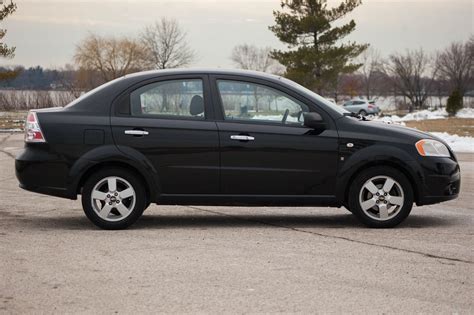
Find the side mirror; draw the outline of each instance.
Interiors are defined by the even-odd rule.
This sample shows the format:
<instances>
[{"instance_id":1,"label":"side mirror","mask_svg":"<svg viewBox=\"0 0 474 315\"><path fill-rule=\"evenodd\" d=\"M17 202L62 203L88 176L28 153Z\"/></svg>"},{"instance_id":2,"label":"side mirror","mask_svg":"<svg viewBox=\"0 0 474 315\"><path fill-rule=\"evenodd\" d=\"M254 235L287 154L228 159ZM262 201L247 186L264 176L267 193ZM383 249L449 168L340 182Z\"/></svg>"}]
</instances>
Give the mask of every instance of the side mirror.
<instances>
[{"instance_id":1,"label":"side mirror","mask_svg":"<svg viewBox=\"0 0 474 315\"><path fill-rule=\"evenodd\" d=\"M326 125L320 114L313 112L304 112L303 114L304 122L304 126L315 129L316 130L324 130L326 127Z\"/></svg>"}]
</instances>

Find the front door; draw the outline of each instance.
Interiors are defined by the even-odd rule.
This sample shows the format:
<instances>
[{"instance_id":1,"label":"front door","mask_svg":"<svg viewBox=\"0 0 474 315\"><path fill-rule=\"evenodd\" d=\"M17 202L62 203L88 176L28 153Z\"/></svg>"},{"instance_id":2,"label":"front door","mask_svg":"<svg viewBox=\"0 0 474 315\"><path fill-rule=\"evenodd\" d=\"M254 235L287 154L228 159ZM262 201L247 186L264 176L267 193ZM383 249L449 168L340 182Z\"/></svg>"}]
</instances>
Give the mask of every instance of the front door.
<instances>
[{"instance_id":1,"label":"front door","mask_svg":"<svg viewBox=\"0 0 474 315\"><path fill-rule=\"evenodd\" d=\"M219 169L218 134L215 122L208 120L209 112L209 99L208 76L175 76L153 80L135 88L123 96L125 105L121 104L112 117L111 122L115 141L119 148L124 147L139 151L151 162L157 171L160 183L160 192L165 195L184 194L216 194L219 190Z\"/></svg>"},{"instance_id":2,"label":"front door","mask_svg":"<svg viewBox=\"0 0 474 315\"><path fill-rule=\"evenodd\" d=\"M318 112L316 105L307 103L289 90L264 82L217 76L212 79L215 101L221 110L222 120L217 123L219 131L221 163L221 193L227 195L247 195L288 196L299 195L329 197L335 195L335 179L337 171L338 147L337 131L334 124L326 114L319 112L327 124L327 129L319 133L302 125L303 112L313 111Z\"/></svg>"}]
</instances>

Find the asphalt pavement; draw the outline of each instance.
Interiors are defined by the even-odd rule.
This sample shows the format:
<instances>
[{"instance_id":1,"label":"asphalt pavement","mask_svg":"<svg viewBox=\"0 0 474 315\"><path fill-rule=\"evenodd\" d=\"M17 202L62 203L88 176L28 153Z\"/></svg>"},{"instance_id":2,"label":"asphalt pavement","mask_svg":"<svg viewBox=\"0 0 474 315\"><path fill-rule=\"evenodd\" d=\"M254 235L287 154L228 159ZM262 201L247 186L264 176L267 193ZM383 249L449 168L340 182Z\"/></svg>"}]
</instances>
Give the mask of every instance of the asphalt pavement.
<instances>
[{"instance_id":1,"label":"asphalt pavement","mask_svg":"<svg viewBox=\"0 0 474 315\"><path fill-rule=\"evenodd\" d=\"M409 218L399 228L378 230L365 228L347 210L334 208L170 206L152 205L132 228L122 231L104 231L93 226L83 214L80 202L41 195L20 190L14 174L14 157L23 146L21 134L0 134L0 313L154 313L158 312L219 313L274 312L329 313L474 313L474 252L474 154L459 154L462 173L461 198L446 203L414 208Z\"/></svg>"}]
</instances>

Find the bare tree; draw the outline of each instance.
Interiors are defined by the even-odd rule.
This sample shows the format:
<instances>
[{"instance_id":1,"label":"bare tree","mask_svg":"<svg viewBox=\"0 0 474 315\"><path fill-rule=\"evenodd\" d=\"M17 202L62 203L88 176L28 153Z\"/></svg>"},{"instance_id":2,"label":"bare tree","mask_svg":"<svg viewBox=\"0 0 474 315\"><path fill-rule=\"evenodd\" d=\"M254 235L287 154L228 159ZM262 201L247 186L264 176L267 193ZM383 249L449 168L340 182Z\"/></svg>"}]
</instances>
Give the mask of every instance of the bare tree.
<instances>
[{"instance_id":1,"label":"bare tree","mask_svg":"<svg viewBox=\"0 0 474 315\"><path fill-rule=\"evenodd\" d=\"M126 74L142 70L144 69L145 58L143 46L135 40L124 37L117 38L113 37L104 37L91 33L76 46L74 59L79 68L85 69L89 71L96 71L97 73L104 82L120 77Z\"/></svg>"},{"instance_id":2,"label":"bare tree","mask_svg":"<svg viewBox=\"0 0 474 315\"><path fill-rule=\"evenodd\" d=\"M358 74L361 76L363 87L364 92L367 99L371 99L373 97L374 83L380 68L381 62L380 52L372 47L370 47L362 53L359 58L359 62L363 65L359 68Z\"/></svg>"},{"instance_id":3,"label":"bare tree","mask_svg":"<svg viewBox=\"0 0 474 315\"><path fill-rule=\"evenodd\" d=\"M437 55L437 65L439 69L439 76L441 79L445 79L449 81L453 92L457 90L462 98L469 87L472 87L474 71L474 36L471 36L470 40L464 43L460 42L454 42L448 47Z\"/></svg>"},{"instance_id":4,"label":"bare tree","mask_svg":"<svg viewBox=\"0 0 474 315\"><path fill-rule=\"evenodd\" d=\"M396 53L391 55L388 60L384 63L383 68L385 72L389 75L398 91L404 96L409 99L412 106L412 108L422 108L427 100L429 93L435 79L437 72L437 67L432 57L425 53L421 48L418 50L407 50L405 54Z\"/></svg>"},{"instance_id":5,"label":"bare tree","mask_svg":"<svg viewBox=\"0 0 474 315\"><path fill-rule=\"evenodd\" d=\"M187 42L187 36L186 32L182 30L177 21L173 19L163 18L151 25L145 27L140 36L142 44L145 46L150 67L157 69L175 68L187 66L195 60L196 56L195 52L190 48Z\"/></svg>"},{"instance_id":6,"label":"bare tree","mask_svg":"<svg viewBox=\"0 0 474 315\"><path fill-rule=\"evenodd\" d=\"M248 70L252 70L277 74L280 74L284 72L283 66L270 56L272 48L268 47L259 48L253 45L243 44L234 47L231 55L231 59L236 66L242 69Z\"/></svg>"}]
</instances>

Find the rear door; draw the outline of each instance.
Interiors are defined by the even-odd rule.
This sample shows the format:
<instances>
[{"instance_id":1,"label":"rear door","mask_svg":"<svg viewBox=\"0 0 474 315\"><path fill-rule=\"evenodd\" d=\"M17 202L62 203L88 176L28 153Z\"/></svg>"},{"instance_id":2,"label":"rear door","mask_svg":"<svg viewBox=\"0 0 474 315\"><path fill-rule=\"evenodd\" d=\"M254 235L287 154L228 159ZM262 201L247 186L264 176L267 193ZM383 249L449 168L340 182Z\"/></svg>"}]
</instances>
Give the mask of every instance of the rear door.
<instances>
[{"instance_id":1,"label":"rear door","mask_svg":"<svg viewBox=\"0 0 474 315\"><path fill-rule=\"evenodd\" d=\"M302 125L302 112L319 111L315 106L300 99L292 91L267 81L236 76L215 75L211 77L214 99L218 116L221 120L217 122L221 149L221 193L227 195L267 195L285 197L296 195L328 197L334 195L338 158L338 140L336 127L331 118L323 112L320 113L327 124L327 129L321 132L317 132Z\"/></svg>"},{"instance_id":2,"label":"rear door","mask_svg":"<svg viewBox=\"0 0 474 315\"><path fill-rule=\"evenodd\" d=\"M165 195L186 194L216 194L219 190L219 170L218 134L215 121L210 120L212 113L209 102L210 96L208 75L176 75L174 76L160 77L135 86L120 96L116 103L114 113L111 119L111 124L115 141L119 148L129 148L140 152L154 166L158 173L160 184L160 192Z\"/></svg>"}]
</instances>

